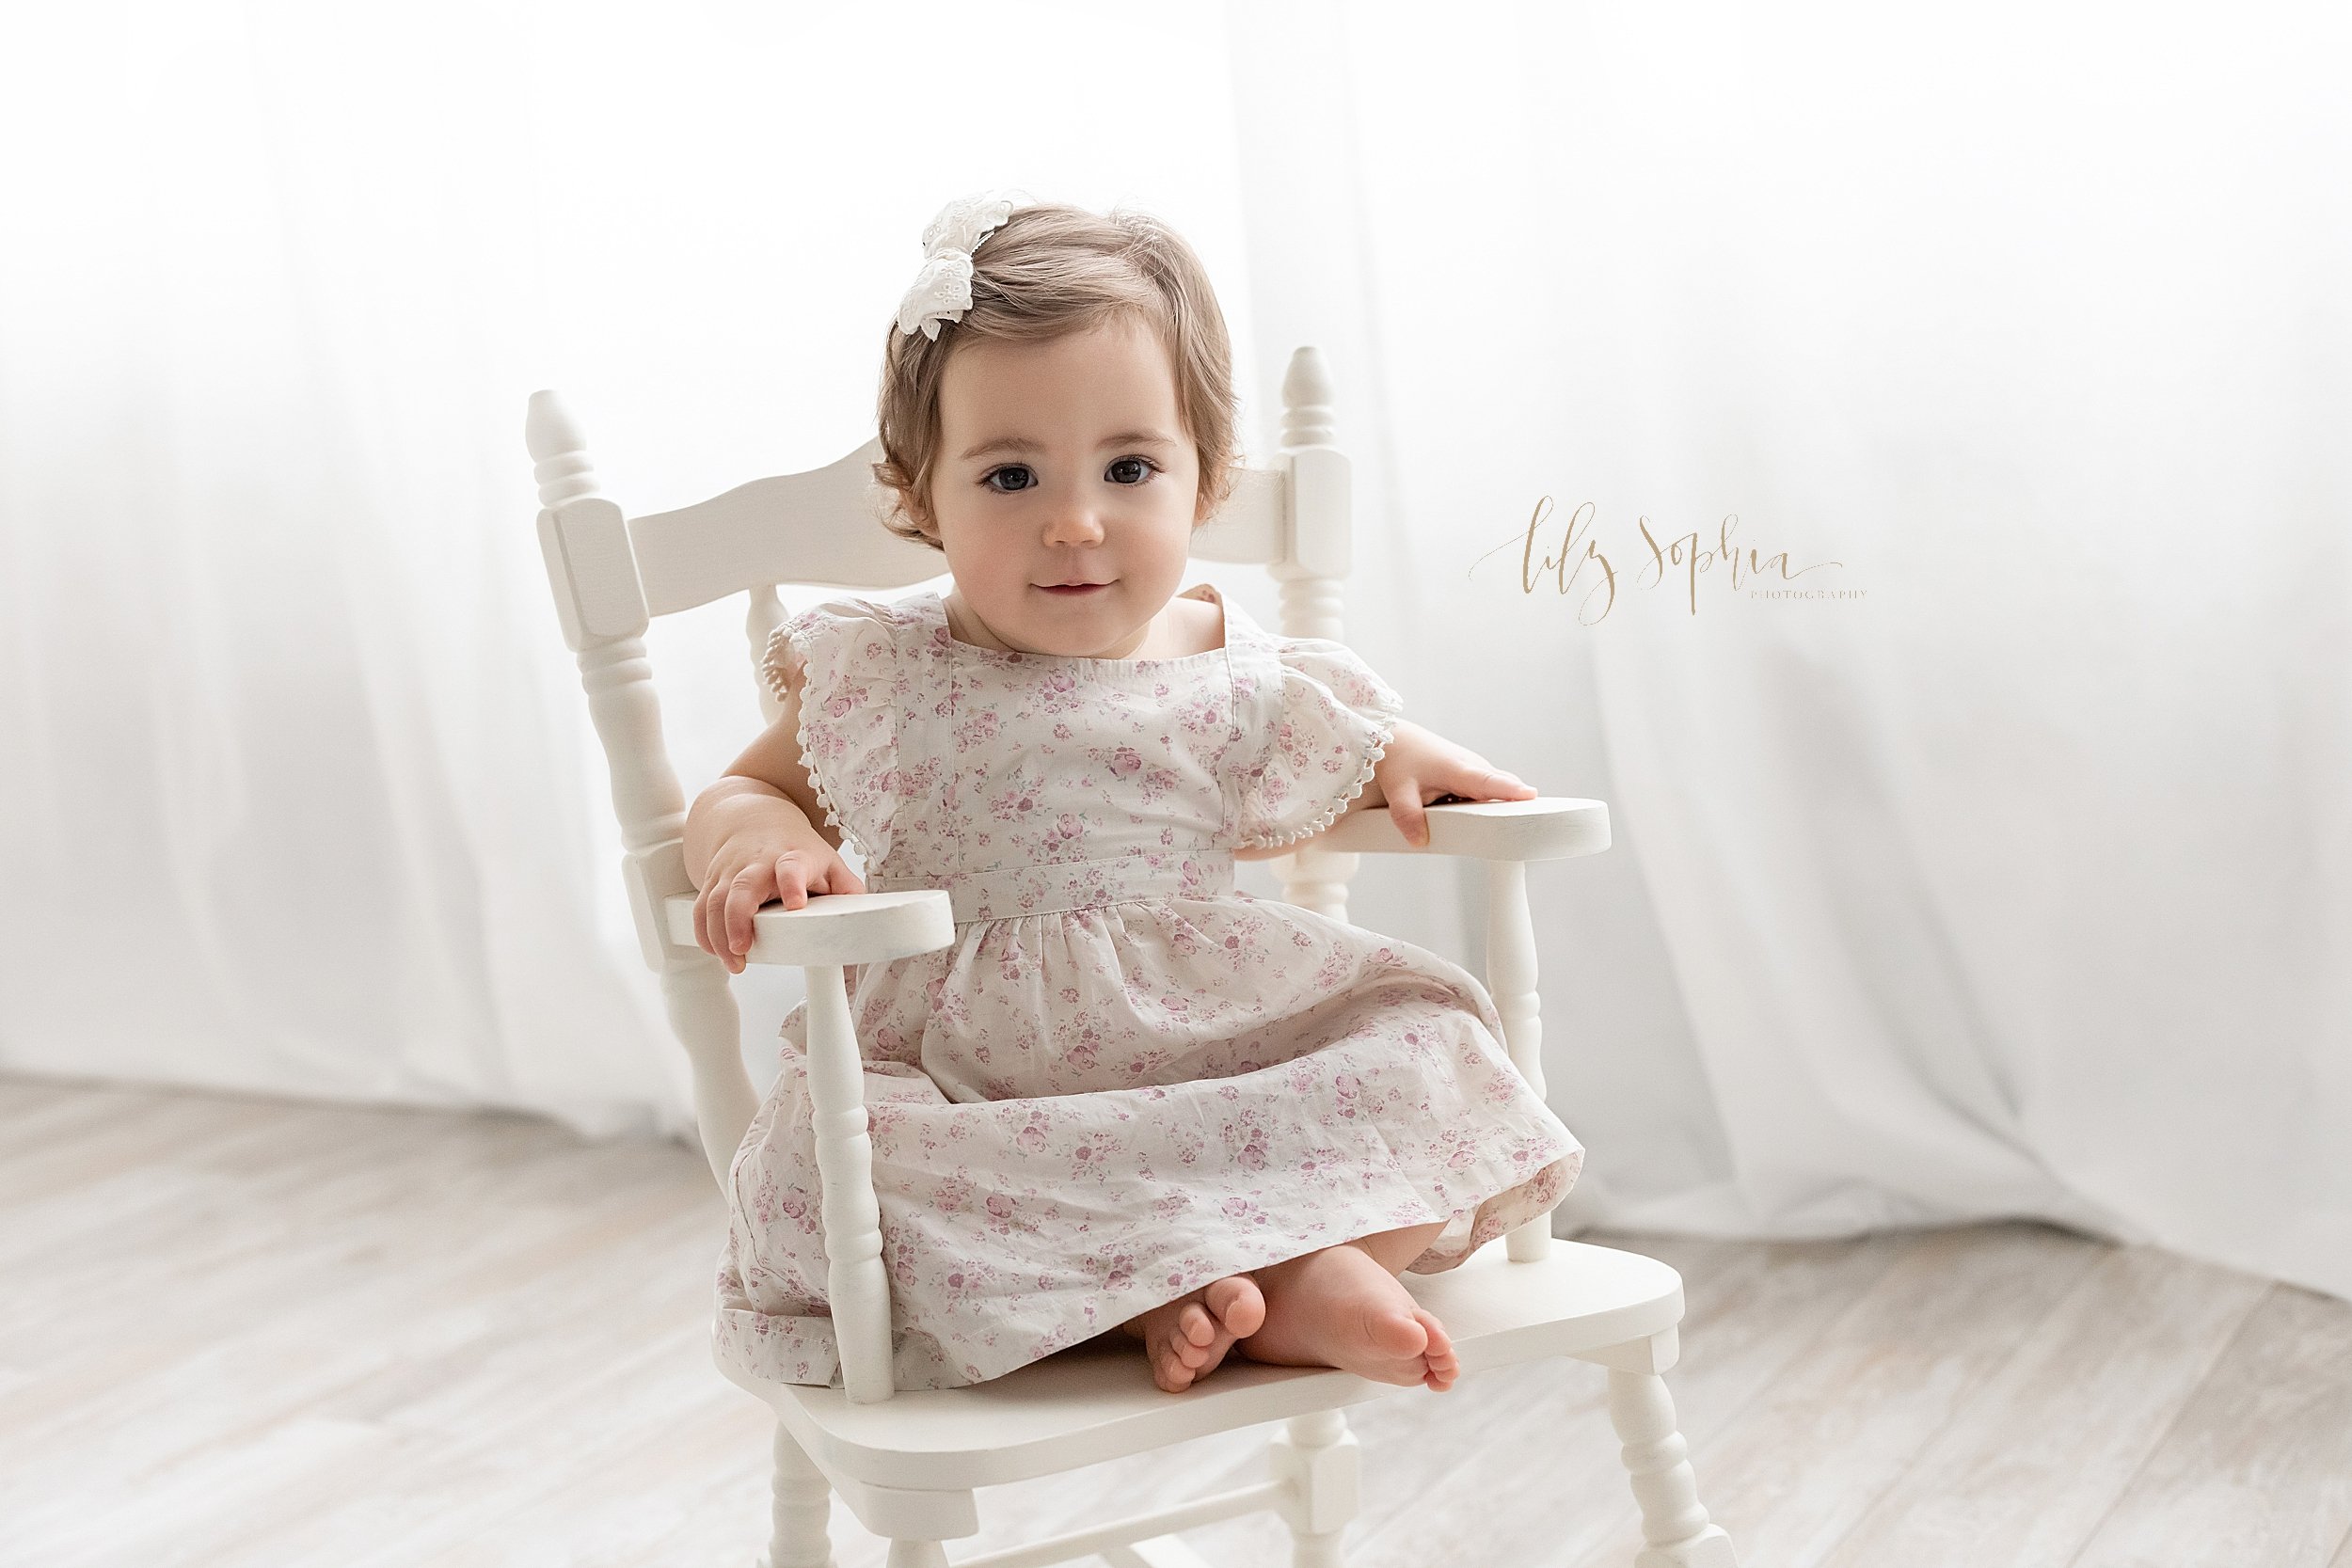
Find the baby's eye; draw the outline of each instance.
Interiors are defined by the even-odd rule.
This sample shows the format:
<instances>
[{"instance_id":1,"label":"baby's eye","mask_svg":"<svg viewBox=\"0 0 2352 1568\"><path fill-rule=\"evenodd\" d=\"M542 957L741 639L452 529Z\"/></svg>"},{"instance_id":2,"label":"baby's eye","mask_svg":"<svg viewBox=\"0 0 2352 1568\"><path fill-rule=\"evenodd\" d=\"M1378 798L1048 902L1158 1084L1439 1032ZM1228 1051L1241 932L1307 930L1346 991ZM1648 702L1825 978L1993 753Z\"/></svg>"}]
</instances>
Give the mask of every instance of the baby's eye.
<instances>
[{"instance_id":1,"label":"baby's eye","mask_svg":"<svg viewBox=\"0 0 2352 1568\"><path fill-rule=\"evenodd\" d=\"M1033 487L1035 475L1025 465L1006 465L993 469L983 477L982 484L1004 495ZM993 482L1004 476L1017 476L1017 483L1001 486Z\"/></svg>"},{"instance_id":2,"label":"baby's eye","mask_svg":"<svg viewBox=\"0 0 2352 1568\"><path fill-rule=\"evenodd\" d=\"M1156 468L1156 465L1140 456L1130 455L1115 460L1105 473L1113 483L1122 484L1139 484L1145 482Z\"/></svg>"}]
</instances>

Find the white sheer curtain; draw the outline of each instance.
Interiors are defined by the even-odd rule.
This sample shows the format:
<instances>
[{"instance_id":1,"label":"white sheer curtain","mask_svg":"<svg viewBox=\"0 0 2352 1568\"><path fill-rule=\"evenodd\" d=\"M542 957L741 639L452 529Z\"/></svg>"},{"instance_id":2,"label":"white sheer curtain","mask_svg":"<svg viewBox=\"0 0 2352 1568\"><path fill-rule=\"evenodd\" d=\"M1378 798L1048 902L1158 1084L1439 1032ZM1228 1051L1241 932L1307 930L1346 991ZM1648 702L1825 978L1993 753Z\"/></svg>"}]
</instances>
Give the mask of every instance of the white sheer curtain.
<instances>
[{"instance_id":1,"label":"white sheer curtain","mask_svg":"<svg viewBox=\"0 0 2352 1568\"><path fill-rule=\"evenodd\" d=\"M683 1125L683 1071L622 907L605 773L537 556L523 413L531 390L554 386L582 421L610 494L631 512L681 504L755 476L825 463L866 438L882 331L920 256L920 230L947 196L1003 182L1104 206L1126 198L1163 213L1200 245L1248 333L1223 35L1168 37L1164 20L1061 7L991 66L971 7L835 16L762 7L322 7L216 4L7 11L0 34L0 1069L346 1098L534 1109L597 1132ZM760 726L736 610L715 609L654 630L672 752L690 792L717 774ZM739 987L764 1059L791 987L762 975Z\"/></svg>"},{"instance_id":2,"label":"white sheer curtain","mask_svg":"<svg viewBox=\"0 0 2352 1568\"><path fill-rule=\"evenodd\" d=\"M2341 8L2265 8L2222 20L2125 8L1805 6L1453 10L1442 32L1322 19L1242 66L1245 137L1296 146L1336 182L1327 210L1298 210L1269 182L1249 206L1262 341L1321 334L1354 351L1342 384L1365 387L1382 552L1357 590L1356 641L1444 726L1547 789L1610 800L1617 846L1597 861L1537 869L1552 1101L1593 1148L1570 1216L1728 1233L1810 1234L1995 1215L2042 1215L2352 1295L2352 685L2346 516L2352 484L2351 24ZM1859 599L1762 599L1733 589L1726 567L1655 584L1642 531L1713 543L1731 514L1738 541ZM1523 597L1515 535L1545 495L1551 550L1579 503L1619 574L1613 603L1547 581ZM1420 904L1389 879L1357 911L1391 929L1413 927Z\"/></svg>"},{"instance_id":3,"label":"white sheer curtain","mask_svg":"<svg viewBox=\"0 0 2352 1568\"><path fill-rule=\"evenodd\" d=\"M2042 1215L2352 1294L2352 1016L2344 440L2351 402L2345 23L2318 5L2199 18L2124 7L1907 11L1817 5L1500 9L994 8L782 20L769 9L409 8L394 22L294 7L149 8L8 21L0 52L0 133L55 152L0 163L0 1069L542 1111L598 1131L678 1125L678 1070L619 906L603 774L535 557L520 409L535 386L563 389L618 501L646 511L836 455L866 435L878 339L938 200L988 183L1162 212L1203 249L1236 328L1259 451L1287 348L1314 341L1332 359L1362 508L1350 636L1427 721L1554 792L1609 800L1616 847L1535 871L1552 1101L1593 1150L1566 1217L1736 1233L1821 1233L1998 1214ZM656 627L671 747L691 791L757 725L732 610ZM1475 963L1474 873L1368 861L1357 917ZM1643 524L1664 541L1739 518L1736 539L1859 598L1750 598L1717 566L1688 590L1643 580ZM1580 502L1618 575L1613 602L1521 587L1518 538L1541 496L1551 550ZM756 1050L789 996L741 985Z\"/></svg>"}]
</instances>

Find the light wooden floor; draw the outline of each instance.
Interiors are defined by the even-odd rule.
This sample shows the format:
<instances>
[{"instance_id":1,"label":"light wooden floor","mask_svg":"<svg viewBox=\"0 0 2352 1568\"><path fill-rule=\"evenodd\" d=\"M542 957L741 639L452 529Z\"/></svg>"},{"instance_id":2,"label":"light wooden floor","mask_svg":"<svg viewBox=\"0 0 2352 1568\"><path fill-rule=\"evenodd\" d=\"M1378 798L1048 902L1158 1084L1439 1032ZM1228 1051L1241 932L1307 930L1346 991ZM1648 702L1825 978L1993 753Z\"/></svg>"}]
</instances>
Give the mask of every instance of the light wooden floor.
<instances>
[{"instance_id":1,"label":"light wooden floor","mask_svg":"<svg viewBox=\"0 0 2352 1568\"><path fill-rule=\"evenodd\" d=\"M709 1366L707 1325L722 1212L697 1156L679 1146L587 1143L538 1122L0 1081L0 1560L49 1567L750 1564L765 1542L768 1417ZM1752 1567L2352 1568L2352 1305L2161 1254L2018 1225L1799 1244L1596 1237L1660 1255L1684 1273L1690 1310L1674 1386L1704 1498ZM1445 1396L1416 1389L1351 1413L1363 1445L1366 1506L1346 1535L1357 1568L1628 1568L1638 1538L1594 1367L1562 1362L1472 1374ZM1264 1429L982 1495L985 1534L949 1546L961 1557L1180 1495L1259 1480ZM1287 1562L1280 1526L1263 1515L1193 1532L1192 1544L1234 1568ZM880 1545L836 1506L834 1542L841 1568L879 1565Z\"/></svg>"}]
</instances>

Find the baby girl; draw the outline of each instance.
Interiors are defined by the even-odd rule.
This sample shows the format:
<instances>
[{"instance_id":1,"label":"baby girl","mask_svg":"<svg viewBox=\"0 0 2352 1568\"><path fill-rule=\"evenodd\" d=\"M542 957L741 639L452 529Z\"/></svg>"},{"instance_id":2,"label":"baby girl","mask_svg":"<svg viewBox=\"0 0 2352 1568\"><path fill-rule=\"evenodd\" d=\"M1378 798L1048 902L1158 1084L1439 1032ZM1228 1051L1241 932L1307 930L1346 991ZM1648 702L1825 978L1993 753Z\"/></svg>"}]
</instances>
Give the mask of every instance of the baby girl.
<instances>
[{"instance_id":1,"label":"baby girl","mask_svg":"<svg viewBox=\"0 0 2352 1568\"><path fill-rule=\"evenodd\" d=\"M852 973L892 1312L893 1379L904 1390L982 1382L1116 1328L1140 1339L1158 1386L1181 1392L1232 1354L1446 1389L1459 1370L1446 1328L1397 1277L1452 1268L1488 1240L1557 1206L1583 1151L1508 1061L1492 999L1469 973L1429 951L1234 888L1233 862L1293 851L1350 813L1386 807L1409 843L1425 843L1427 801L1531 799L1533 787L1402 718L1398 695L1341 643L1275 635L1204 583L1181 591L1191 534L1229 496L1238 457L1228 333L1192 248L1150 217L982 197L952 203L926 235L927 263L887 335L878 412L890 528L940 551L953 588L886 601L837 594L787 621L763 665L783 714L692 806L684 841L700 944L739 972L763 903L927 886L950 893L956 939L948 947ZM736 1370L771 1382L835 1380L801 1007L786 1019L784 1069L734 1160L717 1350Z\"/></svg>"}]
</instances>

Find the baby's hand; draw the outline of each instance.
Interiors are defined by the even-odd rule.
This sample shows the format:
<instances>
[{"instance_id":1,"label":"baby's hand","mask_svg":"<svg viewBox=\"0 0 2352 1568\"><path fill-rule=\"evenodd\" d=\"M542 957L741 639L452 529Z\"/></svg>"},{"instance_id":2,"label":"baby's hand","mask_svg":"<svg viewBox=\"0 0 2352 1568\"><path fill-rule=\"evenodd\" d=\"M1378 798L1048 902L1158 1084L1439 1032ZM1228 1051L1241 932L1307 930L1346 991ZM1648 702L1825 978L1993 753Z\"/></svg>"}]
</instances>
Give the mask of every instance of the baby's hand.
<instances>
[{"instance_id":1,"label":"baby's hand","mask_svg":"<svg viewBox=\"0 0 2352 1568\"><path fill-rule=\"evenodd\" d=\"M811 895L865 892L866 888L834 847L813 833L784 838L741 835L723 841L712 858L694 908L694 932L698 946L719 958L730 973L741 973L754 934L754 915L772 898L788 910L805 907Z\"/></svg>"},{"instance_id":2,"label":"baby's hand","mask_svg":"<svg viewBox=\"0 0 2352 1568\"><path fill-rule=\"evenodd\" d=\"M1422 848L1430 842L1424 804L1449 797L1469 800L1532 799L1537 794L1535 788L1511 774L1493 768L1484 758L1417 725L1400 720L1384 756L1375 766L1375 784L1406 844Z\"/></svg>"}]
</instances>

